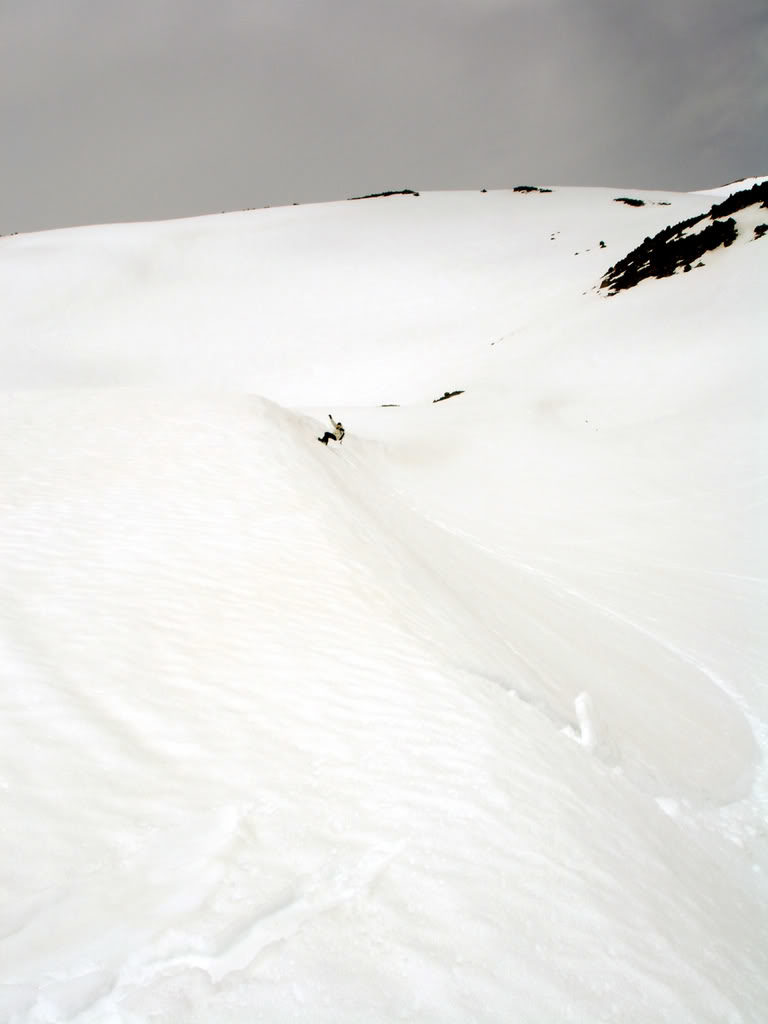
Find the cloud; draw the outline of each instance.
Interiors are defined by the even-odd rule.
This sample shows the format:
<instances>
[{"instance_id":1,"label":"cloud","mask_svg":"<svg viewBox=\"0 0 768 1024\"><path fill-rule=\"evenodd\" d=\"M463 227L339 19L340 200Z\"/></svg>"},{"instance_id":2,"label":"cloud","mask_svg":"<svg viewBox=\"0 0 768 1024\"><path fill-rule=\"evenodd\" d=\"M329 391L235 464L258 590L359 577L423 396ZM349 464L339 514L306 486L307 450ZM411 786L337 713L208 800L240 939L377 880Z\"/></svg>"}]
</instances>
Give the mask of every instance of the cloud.
<instances>
[{"instance_id":1,"label":"cloud","mask_svg":"<svg viewBox=\"0 0 768 1024\"><path fill-rule=\"evenodd\" d=\"M393 187L435 188L500 187L520 182L696 188L767 170L766 75L768 14L761 0L652 0L643 4L612 0L414 0L403 2L260 0L135 0L130 6L119 0L0 0L0 175L0 232L96 221L166 217L269 204L323 200Z\"/></svg>"}]
</instances>

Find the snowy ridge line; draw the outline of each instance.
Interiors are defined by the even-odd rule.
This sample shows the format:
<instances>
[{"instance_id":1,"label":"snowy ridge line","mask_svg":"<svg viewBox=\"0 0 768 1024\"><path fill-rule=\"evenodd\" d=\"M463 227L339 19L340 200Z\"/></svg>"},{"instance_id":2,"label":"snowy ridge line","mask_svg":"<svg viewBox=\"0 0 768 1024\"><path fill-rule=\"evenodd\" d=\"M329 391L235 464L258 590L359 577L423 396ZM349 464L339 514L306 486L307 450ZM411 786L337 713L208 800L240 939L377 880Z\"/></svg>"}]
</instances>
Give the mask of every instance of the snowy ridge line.
<instances>
[{"instance_id":1,"label":"snowy ridge line","mask_svg":"<svg viewBox=\"0 0 768 1024\"><path fill-rule=\"evenodd\" d=\"M698 190L691 194L710 196L726 196L736 192L751 188L755 185L768 181L768 176L757 176L737 180L724 185L718 186L712 189Z\"/></svg>"}]
</instances>

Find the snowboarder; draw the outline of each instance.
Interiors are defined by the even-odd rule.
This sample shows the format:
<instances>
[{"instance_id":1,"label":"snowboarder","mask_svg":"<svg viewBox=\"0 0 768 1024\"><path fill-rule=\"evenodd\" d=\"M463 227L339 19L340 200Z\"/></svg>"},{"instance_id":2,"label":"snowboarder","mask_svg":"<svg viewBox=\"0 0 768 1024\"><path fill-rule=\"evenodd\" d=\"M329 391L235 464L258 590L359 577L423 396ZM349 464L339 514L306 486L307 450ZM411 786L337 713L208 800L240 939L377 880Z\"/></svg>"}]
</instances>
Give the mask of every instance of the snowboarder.
<instances>
[{"instance_id":1,"label":"snowboarder","mask_svg":"<svg viewBox=\"0 0 768 1024\"><path fill-rule=\"evenodd\" d=\"M329 413L329 418L334 428L333 432L327 431L325 433L322 437L318 437L319 441L327 446L329 440L334 439L341 443L345 434L345 430L341 422L335 422Z\"/></svg>"}]
</instances>

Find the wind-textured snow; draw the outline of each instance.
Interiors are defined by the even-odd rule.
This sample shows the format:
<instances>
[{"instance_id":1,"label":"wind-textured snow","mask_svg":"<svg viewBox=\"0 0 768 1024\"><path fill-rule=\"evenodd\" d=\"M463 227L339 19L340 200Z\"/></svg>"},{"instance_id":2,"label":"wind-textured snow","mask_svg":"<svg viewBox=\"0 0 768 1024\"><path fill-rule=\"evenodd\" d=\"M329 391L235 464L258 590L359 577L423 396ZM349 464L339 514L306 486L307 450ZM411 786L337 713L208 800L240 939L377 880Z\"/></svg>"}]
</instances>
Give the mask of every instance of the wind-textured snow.
<instances>
[{"instance_id":1,"label":"wind-textured snow","mask_svg":"<svg viewBox=\"0 0 768 1024\"><path fill-rule=\"evenodd\" d=\"M15 1024L252 1024L256 1022L522 1024L760 1024L768 1004L766 589L768 241L753 236L760 212L740 211L736 244L706 255L705 266L606 299L595 291L608 266L664 226L709 209L711 195L554 188L551 193L438 193L262 211L155 224L103 226L0 239L0 474L0 823L0 1020ZM329 412L347 427L343 445L318 445Z\"/></svg>"}]
</instances>

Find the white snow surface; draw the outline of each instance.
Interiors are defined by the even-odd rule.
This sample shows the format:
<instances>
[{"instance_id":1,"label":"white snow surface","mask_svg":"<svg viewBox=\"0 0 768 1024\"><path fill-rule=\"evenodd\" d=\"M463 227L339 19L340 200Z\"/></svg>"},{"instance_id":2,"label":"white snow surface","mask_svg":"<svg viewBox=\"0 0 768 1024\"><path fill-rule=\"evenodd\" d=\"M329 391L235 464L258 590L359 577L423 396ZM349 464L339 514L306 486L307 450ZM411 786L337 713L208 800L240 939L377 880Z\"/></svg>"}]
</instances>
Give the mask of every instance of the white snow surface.
<instances>
[{"instance_id":1,"label":"white snow surface","mask_svg":"<svg viewBox=\"0 0 768 1024\"><path fill-rule=\"evenodd\" d=\"M595 291L608 266L662 227L710 208L706 195L556 188L551 193L438 193L260 211L154 224L103 226L0 239L0 678L0 1021L16 1024L196 1024L433 1022L755 1024L765 1020L768 992L766 589L768 239L754 239L755 209L740 212L737 243L703 257L705 266L607 298ZM318 445L329 412L347 427L343 445ZM613 201L627 195L645 199L642 209Z\"/></svg>"},{"instance_id":2,"label":"white snow surface","mask_svg":"<svg viewBox=\"0 0 768 1024\"><path fill-rule=\"evenodd\" d=\"M707 196L726 197L736 192L742 191L751 188L755 185L768 180L768 176L761 176L757 177L743 178L725 185L717 186L716 188L704 190L699 190L696 194Z\"/></svg>"}]
</instances>

